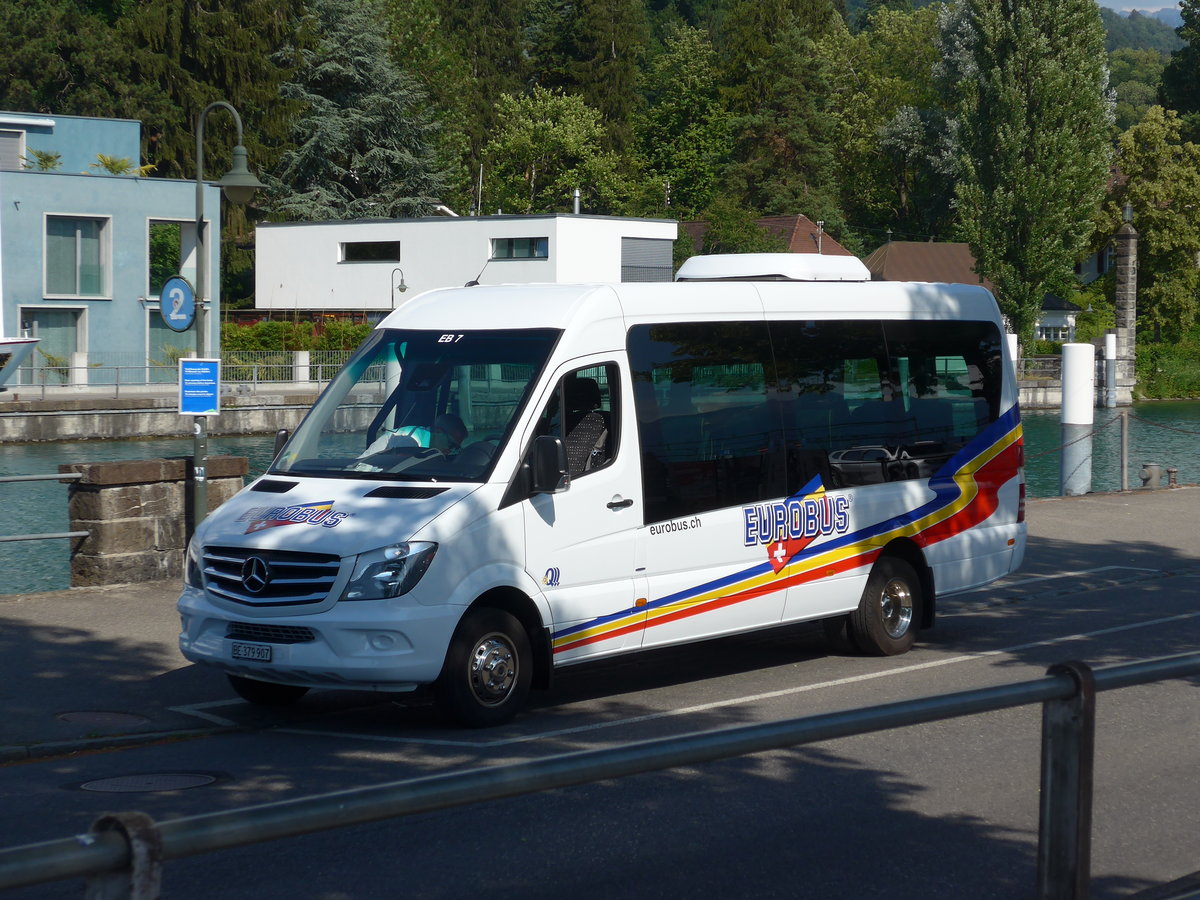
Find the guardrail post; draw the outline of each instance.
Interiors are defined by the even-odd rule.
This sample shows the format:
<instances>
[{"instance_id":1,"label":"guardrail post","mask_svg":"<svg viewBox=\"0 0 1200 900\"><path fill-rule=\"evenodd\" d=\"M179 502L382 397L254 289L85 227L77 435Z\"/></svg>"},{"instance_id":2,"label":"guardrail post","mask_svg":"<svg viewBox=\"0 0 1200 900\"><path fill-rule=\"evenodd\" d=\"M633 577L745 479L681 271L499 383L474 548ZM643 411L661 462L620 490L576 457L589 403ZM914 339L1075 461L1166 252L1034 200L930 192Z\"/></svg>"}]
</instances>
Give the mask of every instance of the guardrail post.
<instances>
[{"instance_id":1,"label":"guardrail post","mask_svg":"<svg viewBox=\"0 0 1200 900\"><path fill-rule=\"evenodd\" d=\"M125 840L128 848L128 868L94 875L87 880L84 900L158 900L161 894L162 856L162 839L156 823L150 816L139 811L104 815L94 822L89 832L93 835L114 831Z\"/></svg>"},{"instance_id":2,"label":"guardrail post","mask_svg":"<svg viewBox=\"0 0 1200 900\"><path fill-rule=\"evenodd\" d=\"M1077 689L1069 698L1044 701L1043 714L1037 889L1038 900L1086 900L1089 891L1095 718L1095 681L1092 669L1083 662L1074 661L1051 666L1047 675L1070 675Z\"/></svg>"}]
</instances>

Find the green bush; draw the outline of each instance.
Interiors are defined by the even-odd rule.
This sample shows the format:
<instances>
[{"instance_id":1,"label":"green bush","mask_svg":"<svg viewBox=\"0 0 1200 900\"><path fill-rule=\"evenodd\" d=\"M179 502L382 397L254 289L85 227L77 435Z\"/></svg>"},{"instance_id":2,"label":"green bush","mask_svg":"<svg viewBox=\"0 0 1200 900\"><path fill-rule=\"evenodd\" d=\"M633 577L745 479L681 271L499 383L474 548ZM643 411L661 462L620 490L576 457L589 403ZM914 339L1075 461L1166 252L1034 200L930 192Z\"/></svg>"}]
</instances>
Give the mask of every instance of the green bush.
<instances>
[{"instance_id":1,"label":"green bush","mask_svg":"<svg viewBox=\"0 0 1200 900\"><path fill-rule=\"evenodd\" d=\"M1150 344L1138 345L1136 353L1137 387L1139 395L1152 399L1200 398L1200 343L1193 339L1176 344Z\"/></svg>"},{"instance_id":2,"label":"green bush","mask_svg":"<svg viewBox=\"0 0 1200 900\"><path fill-rule=\"evenodd\" d=\"M1063 344L1061 342L1037 339L1033 341L1030 347L1029 356L1061 356Z\"/></svg>"},{"instance_id":3,"label":"green bush","mask_svg":"<svg viewBox=\"0 0 1200 900\"><path fill-rule=\"evenodd\" d=\"M325 323L316 336L313 349L322 350L355 350L372 331L373 326L366 324L356 324L339 320L334 320Z\"/></svg>"},{"instance_id":4,"label":"green bush","mask_svg":"<svg viewBox=\"0 0 1200 900\"><path fill-rule=\"evenodd\" d=\"M231 323L223 323L221 329L222 349L226 351L246 352L253 351L277 351L310 350L315 348L316 342L312 322L261 321L252 325L238 325Z\"/></svg>"}]
</instances>

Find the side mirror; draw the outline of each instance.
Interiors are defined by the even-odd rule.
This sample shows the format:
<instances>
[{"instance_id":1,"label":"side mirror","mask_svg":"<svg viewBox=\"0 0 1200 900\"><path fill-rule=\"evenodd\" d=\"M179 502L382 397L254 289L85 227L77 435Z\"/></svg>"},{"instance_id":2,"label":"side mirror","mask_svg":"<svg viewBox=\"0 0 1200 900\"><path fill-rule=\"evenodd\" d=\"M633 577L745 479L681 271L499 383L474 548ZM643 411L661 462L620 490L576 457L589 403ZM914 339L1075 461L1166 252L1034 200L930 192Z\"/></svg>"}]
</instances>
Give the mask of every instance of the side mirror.
<instances>
[{"instance_id":1,"label":"side mirror","mask_svg":"<svg viewBox=\"0 0 1200 900\"><path fill-rule=\"evenodd\" d=\"M535 438L532 455L532 493L558 493L567 490L570 484L570 476L565 445L560 437L552 435L545 435Z\"/></svg>"},{"instance_id":2,"label":"side mirror","mask_svg":"<svg viewBox=\"0 0 1200 900\"><path fill-rule=\"evenodd\" d=\"M275 436L272 462L277 460L283 448L290 436L289 429L279 429Z\"/></svg>"}]
</instances>

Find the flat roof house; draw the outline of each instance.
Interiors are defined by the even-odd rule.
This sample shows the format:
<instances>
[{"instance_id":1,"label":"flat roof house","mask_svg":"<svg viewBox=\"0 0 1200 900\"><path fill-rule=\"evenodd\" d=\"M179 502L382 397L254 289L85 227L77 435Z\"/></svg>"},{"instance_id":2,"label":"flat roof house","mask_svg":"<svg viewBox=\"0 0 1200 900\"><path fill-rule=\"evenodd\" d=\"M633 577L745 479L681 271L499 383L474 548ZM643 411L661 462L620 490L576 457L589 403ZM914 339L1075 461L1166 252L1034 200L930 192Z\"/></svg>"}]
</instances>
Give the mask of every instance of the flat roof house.
<instances>
[{"instance_id":1,"label":"flat roof house","mask_svg":"<svg viewBox=\"0 0 1200 900\"><path fill-rule=\"evenodd\" d=\"M570 214L468 217L440 216L409 219L260 224L256 231L256 311L363 313L377 319L415 294L428 289L478 283L672 281L672 246L679 227L674 220L648 219Z\"/></svg>"},{"instance_id":2,"label":"flat roof house","mask_svg":"<svg viewBox=\"0 0 1200 900\"><path fill-rule=\"evenodd\" d=\"M193 282L196 270L194 181L140 177L137 173L141 141L141 123L131 120L0 112L0 334L39 337L38 349L10 384L110 384L119 380L144 382L148 360L167 365L196 347L196 331L174 332L164 324L158 308L158 292L166 277L179 273ZM219 188L205 185L205 207L210 217L208 273L219 271ZM210 347L217 348L219 301L218 279L210 277ZM100 162L99 156L131 161L129 174L110 174Z\"/></svg>"}]
</instances>

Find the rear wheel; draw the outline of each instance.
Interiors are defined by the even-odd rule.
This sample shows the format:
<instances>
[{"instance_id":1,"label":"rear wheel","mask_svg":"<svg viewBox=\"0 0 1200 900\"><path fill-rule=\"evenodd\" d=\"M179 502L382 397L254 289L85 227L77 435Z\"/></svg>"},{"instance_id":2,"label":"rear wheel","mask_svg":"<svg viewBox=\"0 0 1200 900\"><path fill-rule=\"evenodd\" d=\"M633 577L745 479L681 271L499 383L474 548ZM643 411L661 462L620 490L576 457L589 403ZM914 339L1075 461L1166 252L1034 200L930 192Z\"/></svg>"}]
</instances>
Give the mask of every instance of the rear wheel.
<instances>
[{"instance_id":1,"label":"rear wheel","mask_svg":"<svg viewBox=\"0 0 1200 900\"><path fill-rule=\"evenodd\" d=\"M479 608L467 612L459 624L447 653L442 672L435 686L435 694L439 707L451 720L468 727L484 727L502 724L517 714L524 705L530 688L532 655L528 637L521 623L506 611L488 608Z\"/></svg>"},{"instance_id":2,"label":"rear wheel","mask_svg":"<svg viewBox=\"0 0 1200 900\"><path fill-rule=\"evenodd\" d=\"M842 654L853 654L859 651L850 632L850 618L849 614L823 619L821 623L827 640L834 652Z\"/></svg>"},{"instance_id":3,"label":"rear wheel","mask_svg":"<svg viewBox=\"0 0 1200 900\"><path fill-rule=\"evenodd\" d=\"M920 580L911 565L896 557L881 557L871 571L858 608L849 614L849 630L857 646L865 653L876 655L894 655L907 652L914 644L923 599Z\"/></svg>"},{"instance_id":4,"label":"rear wheel","mask_svg":"<svg viewBox=\"0 0 1200 900\"><path fill-rule=\"evenodd\" d=\"M297 701L310 690L306 687L259 681L235 675L228 675L228 679L235 692L245 700L255 705L276 707L289 705Z\"/></svg>"}]
</instances>

